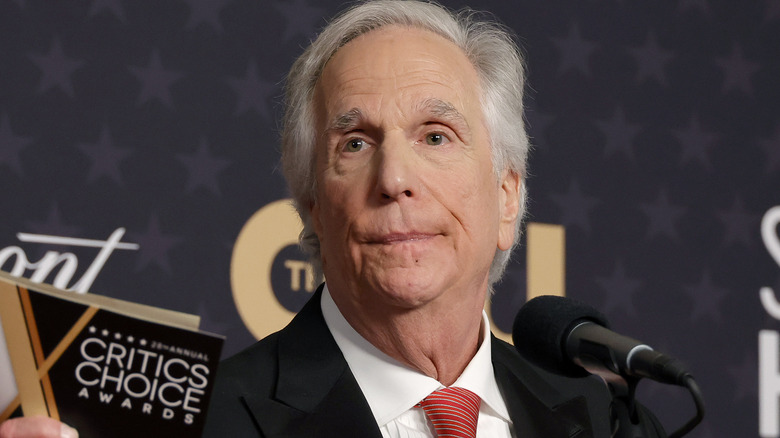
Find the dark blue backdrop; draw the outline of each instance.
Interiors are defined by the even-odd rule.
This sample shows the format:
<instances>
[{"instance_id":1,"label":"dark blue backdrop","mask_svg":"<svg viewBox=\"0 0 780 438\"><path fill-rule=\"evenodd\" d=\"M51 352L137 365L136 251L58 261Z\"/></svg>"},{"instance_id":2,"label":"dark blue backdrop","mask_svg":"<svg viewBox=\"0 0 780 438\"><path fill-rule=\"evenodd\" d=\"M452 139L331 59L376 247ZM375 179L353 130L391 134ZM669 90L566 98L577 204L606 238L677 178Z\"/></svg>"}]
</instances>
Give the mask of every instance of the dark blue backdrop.
<instances>
[{"instance_id":1,"label":"dark blue backdrop","mask_svg":"<svg viewBox=\"0 0 780 438\"><path fill-rule=\"evenodd\" d=\"M529 63L528 119L535 149L530 161L530 221L565 226L567 294L602 308L617 329L674 354L689 364L705 393L710 413L693 437L758 436L759 355L776 368L769 352L758 352L758 330L777 330L780 325L759 302L759 288L768 286L780 293L780 255L774 260L766 248L780 245L775 221L763 239L759 227L764 214L780 200L780 1L681 0L676 2L474 0L470 6L491 11L520 35ZM231 252L240 230L258 209L287 195L278 167L278 119L282 77L308 41L342 5L342 1L290 0L80 0L74 1L0 0L0 252L0 268L30 277L46 252L72 253L79 263L73 278L61 278L71 288L82 278L100 250L82 240L55 243L49 236L106 241L118 228L126 229L120 244L95 271L92 292L202 315L202 328L227 335L225 354L234 353L254 340L239 316L230 289ZM643 382L640 398L656 411L670 430L692 415L692 405L684 391ZM511 266L496 298L506 304L494 318L504 326L524 300L525 266L522 254ZM461 1L444 1L447 6L461 7ZM55 281L55 268L45 281Z\"/></svg>"}]
</instances>

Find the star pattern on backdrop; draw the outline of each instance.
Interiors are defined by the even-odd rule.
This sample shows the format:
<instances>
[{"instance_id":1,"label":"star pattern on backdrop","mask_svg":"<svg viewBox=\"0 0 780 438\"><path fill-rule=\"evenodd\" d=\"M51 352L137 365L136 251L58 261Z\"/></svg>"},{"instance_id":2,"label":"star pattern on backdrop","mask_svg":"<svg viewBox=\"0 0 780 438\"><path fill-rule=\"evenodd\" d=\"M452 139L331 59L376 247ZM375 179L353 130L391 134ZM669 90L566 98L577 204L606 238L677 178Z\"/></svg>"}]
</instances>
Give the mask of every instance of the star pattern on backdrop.
<instances>
[{"instance_id":1,"label":"star pattern on backdrop","mask_svg":"<svg viewBox=\"0 0 780 438\"><path fill-rule=\"evenodd\" d=\"M713 166L709 154L709 150L715 146L715 142L719 139L718 135L703 128L697 116L693 115L689 120L688 125L682 129L673 130L674 135L677 139L682 149L680 160L681 167L692 161L697 163L704 167L706 170L711 171Z\"/></svg>"},{"instance_id":2,"label":"star pattern on backdrop","mask_svg":"<svg viewBox=\"0 0 780 438\"><path fill-rule=\"evenodd\" d=\"M760 219L758 215L752 214L746 210L742 198L737 195L734 199L732 206L728 209L719 211L717 215L724 229L723 234L723 246L729 246L736 243L746 247L752 247L756 235L756 231L759 227Z\"/></svg>"},{"instance_id":3,"label":"star pattern on backdrop","mask_svg":"<svg viewBox=\"0 0 780 438\"><path fill-rule=\"evenodd\" d=\"M95 17L101 14L105 13L109 15L113 15L115 17L121 22L126 22L125 11L120 0L92 0L87 15L90 17Z\"/></svg>"},{"instance_id":4,"label":"star pattern on backdrop","mask_svg":"<svg viewBox=\"0 0 780 438\"><path fill-rule=\"evenodd\" d=\"M119 167L123 160L132 154L131 149L121 148L115 145L111 135L110 129L106 125L101 131L99 137L95 143L79 143L77 146L82 153L90 159L91 163L90 169L87 175L87 182L91 183L103 177L111 180L119 186L123 186L121 174Z\"/></svg>"},{"instance_id":5,"label":"star pattern on backdrop","mask_svg":"<svg viewBox=\"0 0 780 438\"><path fill-rule=\"evenodd\" d=\"M195 29L202 24L210 27L217 32L223 32L223 27L220 21L220 13L227 5L232 0L181 0L189 6L190 10L187 22L185 28L190 30Z\"/></svg>"},{"instance_id":6,"label":"star pattern on backdrop","mask_svg":"<svg viewBox=\"0 0 780 438\"><path fill-rule=\"evenodd\" d=\"M161 269L166 273L171 274L170 251L184 240L182 237L164 232L161 227L157 214L152 213L149 220L146 231L141 233L131 233L132 241L138 244L140 248L138 254L135 270L142 271L146 269L152 264Z\"/></svg>"},{"instance_id":7,"label":"star pattern on backdrop","mask_svg":"<svg viewBox=\"0 0 780 438\"><path fill-rule=\"evenodd\" d=\"M325 24L324 19L323 9L315 6L311 6L309 2L305 0L278 0L273 3L274 8L281 14L284 19L286 24L282 36L282 41L288 41L298 36L306 37L310 37L315 30L319 30Z\"/></svg>"},{"instance_id":8,"label":"star pattern on backdrop","mask_svg":"<svg viewBox=\"0 0 780 438\"><path fill-rule=\"evenodd\" d=\"M657 37L654 32L650 31L647 35L643 46L630 48L629 51L633 56L637 65L637 82L641 83L645 81L653 79L663 86L669 85L666 72L666 67L674 56L673 51L664 49L657 43Z\"/></svg>"},{"instance_id":9,"label":"star pattern on backdrop","mask_svg":"<svg viewBox=\"0 0 780 438\"><path fill-rule=\"evenodd\" d=\"M24 174L20 157L22 152L32 141L30 138L16 135L13 131L7 114L0 114L0 169L9 168L19 176L23 176Z\"/></svg>"},{"instance_id":10,"label":"star pattern on backdrop","mask_svg":"<svg viewBox=\"0 0 780 438\"><path fill-rule=\"evenodd\" d=\"M720 309L720 305L729 293L729 291L712 281L710 271L705 269L702 273L699 282L695 284L684 285L683 289L691 301L693 307L690 315L692 322L699 322L700 319L705 319L715 323L720 323L722 318Z\"/></svg>"},{"instance_id":11,"label":"star pattern on backdrop","mask_svg":"<svg viewBox=\"0 0 780 438\"><path fill-rule=\"evenodd\" d=\"M230 160L216 157L211 152L206 139L201 139L197 150L192 154L179 154L175 157L186 167L188 173L188 177L185 189L185 193L190 193L198 188L202 187L217 196L221 195L219 188L218 178L224 169L230 165Z\"/></svg>"},{"instance_id":12,"label":"star pattern on backdrop","mask_svg":"<svg viewBox=\"0 0 780 438\"><path fill-rule=\"evenodd\" d=\"M678 4L678 10L681 12L690 12L695 11L702 15L709 16L711 13L707 0L680 0Z\"/></svg>"},{"instance_id":13,"label":"star pattern on backdrop","mask_svg":"<svg viewBox=\"0 0 780 438\"><path fill-rule=\"evenodd\" d=\"M643 284L641 280L637 278L633 278L627 275L622 261L618 260L615 264L612 274L608 277L596 277L595 281L605 294L604 304L601 310L607 314L617 312L632 317L636 316L637 312L634 303L634 297Z\"/></svg>"},{"instance_id":14,"label":"star pattern on backdrop","mask_svg":"<svg viewBox=\"0 0 780 438\"><path fill-rule=\"evenodd\" d=\"M685 208L671 203L669 200L665 190L661 190L656 199L652 202L639 204L639 209L643 211L649 221L647 229L647 239L650 240L658 236L664 236L669 238L674 241L679 241L678 222L685 213Z\"/></svg>"},{"instance_id":15,"label":"star pattern on backdrop","mask_svg":"<svg viewBox=\"0 0 780 438\"><path fill-rule=\"evenodd\" d=\"M591 230L590 219L591 212L600 202L597 197L585 195L580 188L578 181L573 178L566 193L549 195L562 213L561 218L559 222L565 225L567 229L577 227L588 234Z\"/></svg>"},{"instance_id":16,"label":"star pattern on backdrop","mask_svg":"<svg viewBox=\"0 0 780 438\"><path fill-rule=\"evenodd\" d=\"M53 202L45 219L41 220L30 219L25 222L26 228L23 232L46 235L57 236L65 236L67 237L79 235L81 230L80 226L66 224L59 207L57 203Z\"/></svg>"},{"instance_id":17,"label":"star pattern on backdrop","mask_svg":"<svg viewBox=\"0 0 780 438\"><path fill-rule=\"evenodd\" d=\"M55 88L60 90L70 97L74 98L74 90L72 82L72 76L84 63L82 61L69 57L64 53L61 42L58 38L54 38L51 43L48 53L42 55L36 54L30 54L29 56L32 61L41 71L41 78L37 90L38 94L43 94L51 89Z\"/></svg>"},{"instance_id":18,"label":"star pattern on backdrop","mask_svg":"<svg viewBox=\"0 0 780 438\"><path fill-rule=\"evenodd\" d=\"M770 285L780 292L780 269L763 246L758 224L766 211L780 202L780 62L780 0L761 0L744 8L729 0L682 0L673 3L619 1L603 2L537 2L495 9L500 20L517 32L528 61L527 119L534 151L529 162L529 220L565 227L567 295L596 304L627 332L652 328L657 339L642 339L692 364L703 388L724 388L709 394L712 415L690 436L756 436L756 330L780 330L780 323L761 309L757 289ZM274 200L289 197L278 169L278 126L283 77L295 57L345 2L341 0L174 0L165 4L119 0L87 0L68 6L61 2L0 0L0 38L7 42L0 51L0 184L7 191L0 200L7 214L0 228L0 249L19 245L33 263L47 251L71 252L79 258L78 276L95 256L95 249L20 241L17 232L104 240L117 227L128 230L122 241L139 244L138 250L115 250L97 277L94 290L125 299L202 315L206 329L228 333L224 354L236 353L254 340L230 302L230 263L236 237L253 213ZM510 321L525 298L526 273L522 243L496 292L503 294L493 320ZM650 390L648 404L668 415L690 408L690 398L671 387ZM725 339L716 351L722 367L704 367L713 338ZM475 2L471 7L490 9L501 2ZM443 0L444 5L461 7L457 0Z\"/></svg>"},{"instance_id":19,"label":"star pattern on backdrop","mask_svg":"<svg viewBox=\"0 0 780 438\"><path fill-rule=\"evenodd\" d=\"M739 364L729 366L727 369L728 373L731 377L734 384L734 395L733 400L736 402L744 401L746 399L755 399L758 394L757 386L758 382L758 364L755 355L751 354L745 354Z\"/></svg>"},{"instance_id":20,"label":"star pattern on backdrop","mask_svg":"<svg viewBox=\"0 0 780 438\"><path fill-rule=\"evenodd\" d=\"M634 139L641 130L641 125L628 122L622 108L618 106L615 110L611 119L603 121L596 121L597 126L604 134L606 138L604 149L604 156L609 157L618 153L622 154L630 161L635 161L635 156L633 146Z\"/></svg>"},{"instance_id":21,"label":"star pattern on backdrop","mask_svg":"<svg viewBox=\"0 0 780 438\"><path fill-rule=\"evenodd\" d=\"M765 174L771 174L774 172L780 171L780 124L775 126L774 135L771 137L763 138L758 140L759 147L762 149L765 155Z\"/></svg>"},{"instance_id":22,"label":"star pattern on backdrop","mask_svg":"<svg viewBox=\"0 0 780 438\"><path fill-rule=\"evenodd\" d=\"M251 59L248 63L244 78L240 79L232 78L228 78L228 84L235 94L237 99L235 115L240 115L251 110L255 110L265 121L270 119L269 101L273 93L278 92L278 87L274 84L270 82L261 80L257 70L257 63Z\"/></svg>"},{"instance_id":23,"label":"star pattern on backdrop","mask_svg":"<svg viewBox=\"0 0 780 438\"><path fill-rule=\"evenodd\" d=\"M571 25L568 35L565 37L552 38L553 43L557 47L560 54L558 71L560 75L572 70L578 71L590 77L590 70L589 63L590 57L597 47L597 44L584 39L581 35L579 27L576 23Z\"/></svg>"},{"instance_id":24,"label":"star pattern on backdrop","mask_svg":"<svg viewBox=\"0 0 780 438\"><path fill-rule=\"evenodd\" d=\"M765 24L780 18L780 0L766 0L766 7L765 12L763 15L764 22Z\"/></svg>"},{"instance_id":25,"label":"star pattern on backdrop","mask_svg":"<svg viewBox=\"0 0 780 438\"><path fill-rule=\"evenodd\" d=\"M760 69L760 65L745 58L742 48L738 43L734 43L729 56L719 57L715 59L724 76L723 87L723 93L734 90L741 91L748 95L753 95L753 88L751 80L752 76Z\"/></svg>"},{"instance_id":26,"label":"star pattern on backdrop","mask_svg":"<svg viewBox=\"0 0 780 438\"><path fill-rule=\"evenodd\" d=\"M141 90L136 104L140 106L151 100L158 101L169 108L173 108L174 104L170 89L173 84L181 78L183 74L176 71L165 69L160 58L160 54L158 49L152 49L148 66L144 67L130 67L130 70L141 84Z\"/></svg>"},{"instance_id":27,"label":"star pattern on backdrop","mask_svg":"<svg viewBox=\"0 0 780 438\"><path fill-rule=\"evenodd\" d=\"M529 134L532 147L538 146L545 143L544 136L548 128L553 124L555 117L545 112L541 111L536 108L526 108L527 125L526 129ZM547 151L546 146L535 149L541 151Z\"/></svg>"}]
</instances>

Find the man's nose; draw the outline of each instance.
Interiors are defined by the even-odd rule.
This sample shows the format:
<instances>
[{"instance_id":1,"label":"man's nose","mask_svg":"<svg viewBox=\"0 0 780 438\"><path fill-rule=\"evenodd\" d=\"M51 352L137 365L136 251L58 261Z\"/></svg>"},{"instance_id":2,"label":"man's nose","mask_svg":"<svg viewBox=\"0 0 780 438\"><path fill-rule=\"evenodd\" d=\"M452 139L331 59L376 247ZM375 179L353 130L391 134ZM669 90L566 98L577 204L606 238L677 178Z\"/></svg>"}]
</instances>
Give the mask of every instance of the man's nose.
<instances>
[{"instance_id":1,"label":"man's nose","mask_svg":"<svg viewBox=\"0 0 780 438\"><path fill-rule=\"evenodd\" d=\"M416 154L408 140L404 136L399 135L395 136L386 136L380 147L377 156L377 177L376 190L380 198L388 201L392 200L396 201L405 198L410 198L417 195L417 174L414 167Z\"/></svg>"}]
</instances>

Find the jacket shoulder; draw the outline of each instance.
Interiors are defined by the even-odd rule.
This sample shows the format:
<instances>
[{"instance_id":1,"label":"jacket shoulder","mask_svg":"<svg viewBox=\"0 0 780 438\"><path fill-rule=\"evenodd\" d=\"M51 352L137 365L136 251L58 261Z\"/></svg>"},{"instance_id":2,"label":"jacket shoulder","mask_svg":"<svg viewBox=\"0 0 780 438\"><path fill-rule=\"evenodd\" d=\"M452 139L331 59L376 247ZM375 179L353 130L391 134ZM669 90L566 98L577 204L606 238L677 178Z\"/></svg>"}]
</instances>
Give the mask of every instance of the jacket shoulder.
<instances>
[{"instance_id":1,"label":"jacket shoulder","mask_svg":"<svg viewBox=\"0 0 780 438\"><path fill-rule=\"evenodd\" d=\"M255 424L243 397L250 387L254 395L266 394L269 398L275 390L278 372L278 334L272 334L235 355L224 360L220 363L211 398L206 425L203 436L208 437L239 436L259 436L259 430Z\"/></svg>"},{"instance_id":2,"label":"jacket shoulder","mask_svg":"<svg viewBox=\"0 0 780 438\"><path fill-rule=\"evenodd\" d=\"M552 408L562 411L573 410L570 415L581 419L583 423L590 423L592 436L599 437L605 437L610 436L610 411L611 395L607 386L600 378L593 376L574 378L554 374L536 366L521 356L512 345L493 337L492 348L493 361L498 375L511 375L529 391ZM508 387L502 391L512 390Z\"/></svg>"}]
</instances>

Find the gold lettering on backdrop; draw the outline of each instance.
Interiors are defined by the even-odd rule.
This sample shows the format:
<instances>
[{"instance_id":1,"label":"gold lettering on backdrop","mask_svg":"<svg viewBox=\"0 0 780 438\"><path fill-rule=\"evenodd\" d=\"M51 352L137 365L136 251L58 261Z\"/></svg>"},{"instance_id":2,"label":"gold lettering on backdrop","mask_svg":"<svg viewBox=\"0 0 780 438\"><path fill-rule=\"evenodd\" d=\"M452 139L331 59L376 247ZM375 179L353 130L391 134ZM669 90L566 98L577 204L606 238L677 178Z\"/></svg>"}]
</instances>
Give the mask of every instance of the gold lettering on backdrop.
<instances>
[{"instance_id":1,"label":"gold lettering on backdrop","mask_svg":"<svg viewBox=\"0 0 780 438\"><path fill-rule=\"evenodd\" d=\"M282 328L292 319L293 313L285 309L276 298L271 283L271 271L275 257L283 248L297 243L302 224L290 200L286 199L269 203L256 212L243 227L237 239L233 249L230 274L233 297L239 314L245 325L254 336L259 339ZM300 289L300 279L298 285Z\"/></svg>"},{"instance_id":2,"label":"gold lettering on backdrop","mask_svg":"<svg viewBox=\"0 0 780 438\"><path fill-rule=\"evenodd\" d=\"M565 231L563 226L537 223L529 223L527 229L527 270L528 274L527 283L527 296L528 300L540 295L552 295L565 296Z\"/></svg>"},{"instance_id":3,"label":"gold lettering on backdrop","mask_svg":"<svg viewBox=\"0 0 780 438\"><path fill-rule=\"evenodd\" d=\"M526 270L527 274L526 285L526 301L540 295L552 295L565 296L565 230L563 226L558 225L535 223L527 223L526 240ZM491 303L486 303L486 310L491 322L493 334L500 339L512 343L511 334L497 328L492 319Z\"/></svg>"},{"instance_id":4,"label":"gold lettering on backdrop","mask_svg":"<svg viewBox=\"0 0 780 438\"><path fill-rule=\"evenodd\" d=\"M256 212L245 224L236 241L233 251L231 265L231 283L234 302L245 325L258 340L284 327L295 315L283 307L276 298L271 281L271 272L276 256L286 247L297 243L302 224L289 199L269 203ZM527 227L527 282L526 291L527 299L544 294L565 295L565 234L563 226L549 224L529 223ZM289 273L290 290L312 292L316 287L312 266L308 262L300 260L283 260L283 266ZM498 330L493 323L494 335L511 343L511 334ZM491 303L487 302L486 310L492 322Z\"/></svg>"},{"instance_id":5,"label":"gold lettering on backdrop","mask_svg":"<svg viewBox=\"0 0 780 438\"><path fill-rule=\"evenodd\" d=\"M301 276L303 275L305 279L305 290L308 292L312 292L316 289L314 270L313 266L310 263L297 260L285 260L284 265L290 272L290 283L292 291L297 291L301 289Z\"/></svg>"}]
</instances>

